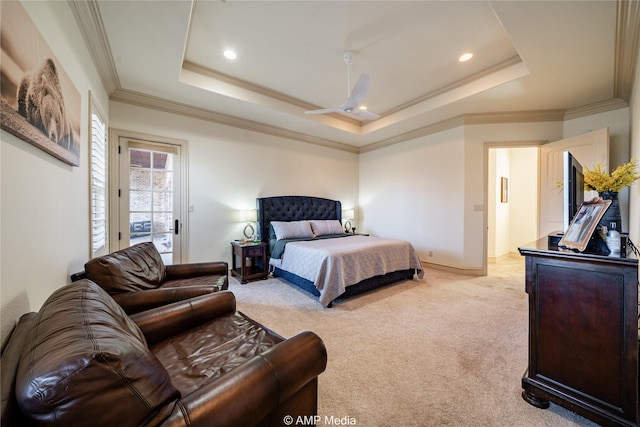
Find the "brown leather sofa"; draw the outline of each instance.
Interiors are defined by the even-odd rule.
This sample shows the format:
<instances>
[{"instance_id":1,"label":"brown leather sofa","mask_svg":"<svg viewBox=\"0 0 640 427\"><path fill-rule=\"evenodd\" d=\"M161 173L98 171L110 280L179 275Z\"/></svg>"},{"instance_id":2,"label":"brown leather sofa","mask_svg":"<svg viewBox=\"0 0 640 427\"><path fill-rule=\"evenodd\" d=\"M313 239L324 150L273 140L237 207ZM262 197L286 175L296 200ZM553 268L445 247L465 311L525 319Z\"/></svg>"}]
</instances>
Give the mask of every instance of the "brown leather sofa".
<instances>
[{"instance_id":1,"label":"brown leather sofa","mask_svg":"<svg viewBox=\"0 0 640 427\"><path fill-rule=\"evenodd\" d=\"M282 426L286 416L291 420L312 420L317 411L317 377L326 368L327 354L322 340L312 332L303 332L290 339L285 339L236 310L234 296L229 290L205 295L128 316L103 289L86 279L55 290L37 313L23 315L2 351L1 364L2 426L197 426Z\"/></svg>"},{"instance_id":2,"label":"brown leather sofa","mask_svg":"<svg viewBox=\"0 0 640 427\"><path fill-rule=\"evenodd\" d=\"M110 294L129 314L156 307L160 305L222 290L228 289L228 262L217 262L165 265L153 242L146 242L137 244L119 251L95 258L87 262L83 273L73 275L72 280L87 278L98 284Z\"/></svg>"}]
</instances>

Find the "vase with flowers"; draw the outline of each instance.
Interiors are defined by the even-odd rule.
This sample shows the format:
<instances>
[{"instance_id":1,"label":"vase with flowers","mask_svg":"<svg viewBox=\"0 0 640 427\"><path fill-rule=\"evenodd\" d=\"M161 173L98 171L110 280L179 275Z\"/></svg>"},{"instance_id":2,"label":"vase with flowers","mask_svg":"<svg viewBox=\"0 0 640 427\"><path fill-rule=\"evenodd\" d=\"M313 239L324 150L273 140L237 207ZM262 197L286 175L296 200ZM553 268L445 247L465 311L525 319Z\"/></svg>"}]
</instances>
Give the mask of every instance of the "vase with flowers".
<instances>
[{"instance_id":1,"label":"vase with flowers","mask_svg":"<svg viewBox=\"0 0 640 427\"><path fill-rule=\"evenodd\" d=\"M597 191L600 197L604 199L610 199L612 202L598 225L611 228L611 224L615 222L617 231L622 231L621 216L619 207L618 194L621 189L632 184L637 180L640 179L640 175L637 170L637 159L633 158L630 162L620 165L610 174L605 171L601 162L597 162L592 169L585 168L583 172L584 176L584 190Z\"/></svg>"}]
</instances>

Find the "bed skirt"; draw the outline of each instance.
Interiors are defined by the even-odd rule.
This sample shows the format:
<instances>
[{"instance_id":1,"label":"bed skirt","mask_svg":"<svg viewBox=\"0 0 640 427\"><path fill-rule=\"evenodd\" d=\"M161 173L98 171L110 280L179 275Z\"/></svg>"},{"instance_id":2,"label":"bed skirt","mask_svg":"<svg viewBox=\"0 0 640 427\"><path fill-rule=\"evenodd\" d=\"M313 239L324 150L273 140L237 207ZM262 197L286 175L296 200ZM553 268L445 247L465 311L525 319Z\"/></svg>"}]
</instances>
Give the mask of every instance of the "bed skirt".
<instances>
[{"instance_id":1,"label":"bed skirt","mask_svg":"<svg viewBox=\"0 0 640 427\"><path fill-rule=\"evenodd\" d=\"M381 276L376 276L346 287L345 292L335 299L334 301L359 294L386 285L404 280L412 280L416 270L414 269L408 269L388 273ZM274 276L279 276L291 283L319 298L320 293L312 281L306 279L277 267L275 267L273 272ZM333 301L327 306L331 307Z\"/></svg>"}]
</instances>

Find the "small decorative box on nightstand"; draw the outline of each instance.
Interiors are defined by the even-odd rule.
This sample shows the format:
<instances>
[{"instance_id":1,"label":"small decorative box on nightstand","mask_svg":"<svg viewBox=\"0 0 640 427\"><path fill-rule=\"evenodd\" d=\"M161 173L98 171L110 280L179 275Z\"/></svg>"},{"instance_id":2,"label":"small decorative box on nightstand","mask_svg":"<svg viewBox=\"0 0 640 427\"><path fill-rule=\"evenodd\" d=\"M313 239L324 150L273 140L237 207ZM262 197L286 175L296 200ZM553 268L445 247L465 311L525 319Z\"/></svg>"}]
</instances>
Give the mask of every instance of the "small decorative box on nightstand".
<instances>
[{"instance_id":1,"label":"small decorative box on nightstand","mask_svg":"<svg viewBox=\"0 0 640 427\"><path fill-rule=\"evenodd\" d=\"M253 242L243 243L235 241L231 242L232 248L232 267L231 272L232 276L238 277L243 285L249 280L260 279L266 279L268 274L266 247L266 243L260 242ZM237 265L237 258L240 258L240 266Z\"/></svg>"}]
</instances>

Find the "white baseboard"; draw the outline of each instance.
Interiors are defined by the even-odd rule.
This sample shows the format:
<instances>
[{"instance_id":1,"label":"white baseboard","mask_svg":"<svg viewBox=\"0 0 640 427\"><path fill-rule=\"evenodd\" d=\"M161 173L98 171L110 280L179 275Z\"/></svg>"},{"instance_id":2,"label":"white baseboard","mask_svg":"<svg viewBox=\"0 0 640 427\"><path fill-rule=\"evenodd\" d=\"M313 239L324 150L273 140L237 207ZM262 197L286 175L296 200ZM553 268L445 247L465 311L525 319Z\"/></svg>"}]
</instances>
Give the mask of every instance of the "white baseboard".
<instances>
[{"instance_id":1,"label":"white baseboard","mask_svg":"<svg viewBox=\"0 0 640 427\"><path fill-rule=\"evenodd\" d=\"M426 268L430 268L432 269L454 273L463 275L474 276L483 276L482 268L463 268L450 266L439 264L425 262L421 261L422 265Z\"/></svg>"}]
</instances>

